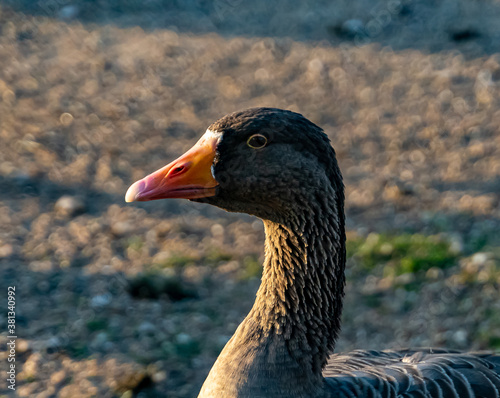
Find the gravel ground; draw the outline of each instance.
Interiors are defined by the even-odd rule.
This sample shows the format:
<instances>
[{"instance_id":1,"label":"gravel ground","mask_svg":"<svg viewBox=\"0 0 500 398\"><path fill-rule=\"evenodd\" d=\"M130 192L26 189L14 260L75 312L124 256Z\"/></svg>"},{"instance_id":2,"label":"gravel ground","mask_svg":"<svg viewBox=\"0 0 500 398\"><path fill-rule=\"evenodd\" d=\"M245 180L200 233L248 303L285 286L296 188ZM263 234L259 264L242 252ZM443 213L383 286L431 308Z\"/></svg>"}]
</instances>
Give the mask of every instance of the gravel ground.
<instances>
[{"instance_id":1,"label":"gravel ground","mask_svg":"<svg viewBox=\"0 0 500 398\"><path fill-rule=\"evenodd\" d=\"M140 9L134 1L47 2L44 8L29 1L0 1L0 276L3 288L17 286L17 397L194 397L217 355L252 304L263 254L263 229L260 220L185 201L125 205L123 196L131 182L162 166L190 147L212 121L227 113L252 106L273 106L298 111L324 128L333 142L345 178L349 239L378 240L381 232L433 234L449 243L457 257L450 268L389 277L381 264L367 273L356 255L349 260L347 295L343 331L337 350L435 345L463 349L500 349L500 48L499 1L401 2L396 10L389 3L343 2L311 10L303 2L281 1L272 5L258 1L253 9L242 7L239 1L148 2ZM0 314L2 351L7 340L5 311ZM1 351L2 370L9 353ZM8 395L5 383L0 383L0 394Z\"/></svg>"}]
</instances>

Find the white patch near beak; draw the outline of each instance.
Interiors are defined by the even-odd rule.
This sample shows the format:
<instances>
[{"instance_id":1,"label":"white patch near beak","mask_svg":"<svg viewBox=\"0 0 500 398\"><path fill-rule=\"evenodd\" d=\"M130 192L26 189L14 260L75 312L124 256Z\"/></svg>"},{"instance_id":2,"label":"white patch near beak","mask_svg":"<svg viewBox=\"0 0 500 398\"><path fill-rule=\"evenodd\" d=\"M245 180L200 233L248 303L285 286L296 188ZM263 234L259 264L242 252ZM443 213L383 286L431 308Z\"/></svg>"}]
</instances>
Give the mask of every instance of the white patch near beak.
<instances>
[{"instance_id":1,"label":"white patch near beak","mask_svg":"<svg viewBox=\"0 0 500 398\"><path fill-rule=\"evenodd\" d=\"M203 136L202 135L201 140L204 139L215 139L216 141L216 145L219 143L221 138L223 134L221 132L213 131L209 129L207 129ZM211 169L211 173L213 178L215 179L214 170L214 164L212 164Z\"/></svg>"}]
</instances>

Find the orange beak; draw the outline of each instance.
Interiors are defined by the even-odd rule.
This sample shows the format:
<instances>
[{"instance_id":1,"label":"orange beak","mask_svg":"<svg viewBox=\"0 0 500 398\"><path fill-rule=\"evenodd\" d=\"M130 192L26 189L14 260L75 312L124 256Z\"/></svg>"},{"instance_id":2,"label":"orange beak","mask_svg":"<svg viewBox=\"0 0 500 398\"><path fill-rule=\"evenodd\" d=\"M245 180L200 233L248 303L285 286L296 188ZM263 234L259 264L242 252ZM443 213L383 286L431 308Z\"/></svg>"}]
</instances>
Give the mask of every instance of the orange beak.
<instances>
[{"instance_id":1,"label":"orange beak","mask_svg":"<svg viewBox=\"0 0 500 398\"><path fill-rule=\"evenodd\" d=\"M193 199L214 196L216 192L217 182L212 175L211 168L214 161L216 148L218 142L218 138L214 133L209 134L207 133L187 152L178 159L149 175L131 185L127 191L125 198L125 202L142 201L146 201L169 198L176 198Z\"/></svg>"}]
</instances>

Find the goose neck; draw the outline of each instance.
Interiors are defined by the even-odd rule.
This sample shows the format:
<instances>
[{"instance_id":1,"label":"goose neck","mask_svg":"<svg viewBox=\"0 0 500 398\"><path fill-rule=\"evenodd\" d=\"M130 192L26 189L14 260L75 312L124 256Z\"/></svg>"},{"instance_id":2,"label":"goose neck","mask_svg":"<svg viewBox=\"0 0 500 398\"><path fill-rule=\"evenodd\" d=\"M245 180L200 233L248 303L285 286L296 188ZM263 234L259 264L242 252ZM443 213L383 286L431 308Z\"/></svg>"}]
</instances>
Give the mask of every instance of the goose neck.
<instances>
[{"instance_id":1,"label":"goose neck","mask_svg":"<svg viewBox=\"0 0 500 398\"><path fill-rule=\"evenodd\" d=\"M283 339L289 350L299 361L308 362L302 366L311 368L312 373L319 374L333 349L340 327L340 320L344 290L345 238L343 215L331 210L300 217L287 224L265 221L266 241L265 250L266 255L263 272L262 281L255 304L249 316L259 325L266 334Z\"/></svg>"}]
</instances>

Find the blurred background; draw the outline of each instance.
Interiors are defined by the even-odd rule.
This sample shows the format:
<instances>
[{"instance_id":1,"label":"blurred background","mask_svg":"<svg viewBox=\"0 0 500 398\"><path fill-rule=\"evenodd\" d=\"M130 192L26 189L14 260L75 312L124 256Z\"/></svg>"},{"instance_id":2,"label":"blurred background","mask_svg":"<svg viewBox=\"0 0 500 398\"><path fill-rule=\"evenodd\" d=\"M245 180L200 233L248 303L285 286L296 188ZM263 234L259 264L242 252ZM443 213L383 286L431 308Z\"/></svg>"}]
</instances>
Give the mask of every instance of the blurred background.
<instances>
[{"instance_id":1,"label":"blurred background","mask_svg":"<svg viewBox=\"0 0 500 398\"><path fill-rule=\"evenodd\" d=\"M413 346L442 346L459 349L500 349L500 2L496 0L281 1L201 0L177 1L157 0L0 0L0 278L5 296L8 286L16 286L17 397L195 397L213 362L251 306L260 278L264 233L260 220L185 201L170 200L140 204L124 204L124 195L129 184L171 161L190 147L213 121L227 113L253 106L270 106L296 110L325 129L336 149L346 185L348 241L348 281L342 333L336 351L358 348L380 349ZM6 370L7 309L0 311L1 367ZM7 396L6 381L0 383L0 396Z\"/></svg>"}]
</instances>

